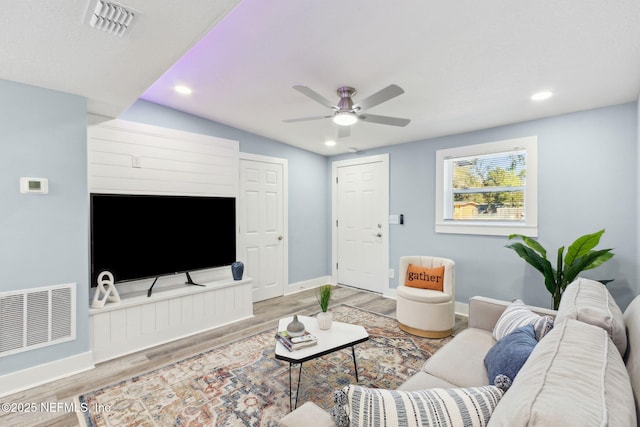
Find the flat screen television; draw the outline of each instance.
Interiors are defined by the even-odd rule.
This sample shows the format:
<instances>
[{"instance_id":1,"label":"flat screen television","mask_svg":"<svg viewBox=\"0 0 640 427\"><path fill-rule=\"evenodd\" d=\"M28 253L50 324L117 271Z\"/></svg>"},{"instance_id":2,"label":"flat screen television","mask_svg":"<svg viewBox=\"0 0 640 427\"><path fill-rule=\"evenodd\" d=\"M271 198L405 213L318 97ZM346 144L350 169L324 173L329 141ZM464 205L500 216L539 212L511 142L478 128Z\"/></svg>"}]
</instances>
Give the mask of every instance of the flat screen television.
<instances>
[{"instance_id":1,"label":"flat screen television","mask_svg":"<svg viewBox=\"0 0 640 427\"><path fill-rule=\"evenodd\" d=\"M95 193L90 196L91 233L91 286L97 286L97 278L102 271L111 271L116 283L186 272L189 280L188 272L229 265L236 260L236 198L224 197L170 196L160 195L120 195Z\"/></svg>"}]
</instances>

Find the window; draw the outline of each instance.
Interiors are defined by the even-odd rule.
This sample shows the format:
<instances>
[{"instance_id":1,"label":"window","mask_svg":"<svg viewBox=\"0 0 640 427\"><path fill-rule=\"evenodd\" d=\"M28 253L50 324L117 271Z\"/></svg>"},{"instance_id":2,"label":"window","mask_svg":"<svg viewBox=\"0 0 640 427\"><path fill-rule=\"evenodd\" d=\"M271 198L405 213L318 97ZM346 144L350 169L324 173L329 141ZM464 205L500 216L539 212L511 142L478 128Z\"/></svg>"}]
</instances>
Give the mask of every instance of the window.
<instances>
[{"instance_id":1,"label":"window","mask_svg":"<svg viewBox=\"0 0 640 427\"><path fill-rule=\"evenodd\" d=\"M537 137L522 138L442 150L436 151L436 232L443 233L498 235L506 236L513 233L523 234L533 237L537 237Z\"/></svg>"}]
</instances>

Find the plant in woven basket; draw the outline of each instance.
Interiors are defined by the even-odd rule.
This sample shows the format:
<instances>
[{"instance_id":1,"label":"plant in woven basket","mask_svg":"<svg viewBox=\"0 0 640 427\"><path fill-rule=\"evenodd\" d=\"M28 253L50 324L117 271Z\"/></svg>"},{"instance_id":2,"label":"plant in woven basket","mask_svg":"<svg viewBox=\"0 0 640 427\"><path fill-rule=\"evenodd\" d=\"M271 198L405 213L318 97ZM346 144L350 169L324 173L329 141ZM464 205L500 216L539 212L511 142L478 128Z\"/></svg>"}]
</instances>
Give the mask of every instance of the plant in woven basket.
<instances>
[{"instance_id":1,"label":"plant in woven basket","mask_svg":"<svg viewBox=\"0 0 640 427\"><path fill-rule=\"evenodd\" d=\"M558 249L556 267L554 268L548 259L546 249L534 239L520 234L513 234L509 236L509 240L516 239L521 239L523 243L512 243L505 246L514 250L517 254L538 271L543 274L545 286L552 296L553 308L557 310L563 293L569 283L574 281L582 271L596 268L613 257L612 249L594 249L599 243L601 237L605 230L603 229L595 233L583 235L577 239L569 246L565 255L563 246ZM598 280L605 285L613 280Z\"/></svg>"}]
</instances>

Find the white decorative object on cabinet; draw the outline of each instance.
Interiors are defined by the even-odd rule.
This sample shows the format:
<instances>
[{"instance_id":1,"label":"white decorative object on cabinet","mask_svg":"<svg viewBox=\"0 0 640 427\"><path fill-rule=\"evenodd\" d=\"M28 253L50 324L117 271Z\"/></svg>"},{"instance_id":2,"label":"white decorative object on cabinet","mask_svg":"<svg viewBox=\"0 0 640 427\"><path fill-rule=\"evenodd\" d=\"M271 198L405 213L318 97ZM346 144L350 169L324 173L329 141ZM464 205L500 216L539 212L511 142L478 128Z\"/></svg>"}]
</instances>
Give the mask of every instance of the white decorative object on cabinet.
<instances>
[{"instance_id":1,"label":"white decorative object on cabinet","mask_svg":"<svg viewBox=\"0 0 640 427\"><path fill-rule=\"evenodd\" d=\"M104 271L99 274L97 281L98 283L91 306L91 308L96 309L103 308L107 301L112 302L120 302L120 297L114 283L114 279L113 274L107 271Z\"/></svg>"}]
</instances>

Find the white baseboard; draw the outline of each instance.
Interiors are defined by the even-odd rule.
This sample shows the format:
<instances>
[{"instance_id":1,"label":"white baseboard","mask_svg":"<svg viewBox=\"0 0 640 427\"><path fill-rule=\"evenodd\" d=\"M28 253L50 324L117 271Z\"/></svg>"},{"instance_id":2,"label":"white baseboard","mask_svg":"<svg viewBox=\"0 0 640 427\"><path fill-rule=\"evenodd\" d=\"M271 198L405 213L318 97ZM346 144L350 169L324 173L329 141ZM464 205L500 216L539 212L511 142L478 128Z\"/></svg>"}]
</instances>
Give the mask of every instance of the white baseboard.
<instances>
[{"instance_id":1,"label":"white baseboard","mask_svg":"<svg viewBox=\"0 0 640 427\"><path fill-rule=\"evenodd\" d=\"M88 351L77 355L14 372L0 376L0 397L2 397L31 388L38 386L79 373L90 370L94 368L92 351Z\"/></svg>"},{"instance_id":2,"label":"white baseboard","mask_svg":"<svg viewBox=\"0 0 640 427\"><path fill-rule=\"evenodd\" d=\"M456 301L454 305L454 310L456 314L468 318L469 312L469 304L467 303L458 302Z\"/></svg>"},{"instance_id":3,"label":"white baseboard","mask_svg":"<svg viewBox=\"0 0 640 427\"><path fill-rule=\"evenodd\" d=\"M383 297L394 299L397 299L397 288L387 288L383 293Z\"/></svg>"},{"instance_id":4,"label":"white baseboard","mask_svg":"<svg viewBox=\"0 0 640 427\"><path fill-rule=\"evenodd\" d=\"M313 288L316 288L324 284L332 283L331 276L325 276L303 281L294 283L290 283L285 290L285 295L293 294L294 293Z\"/></svg>"}]
</instances>

